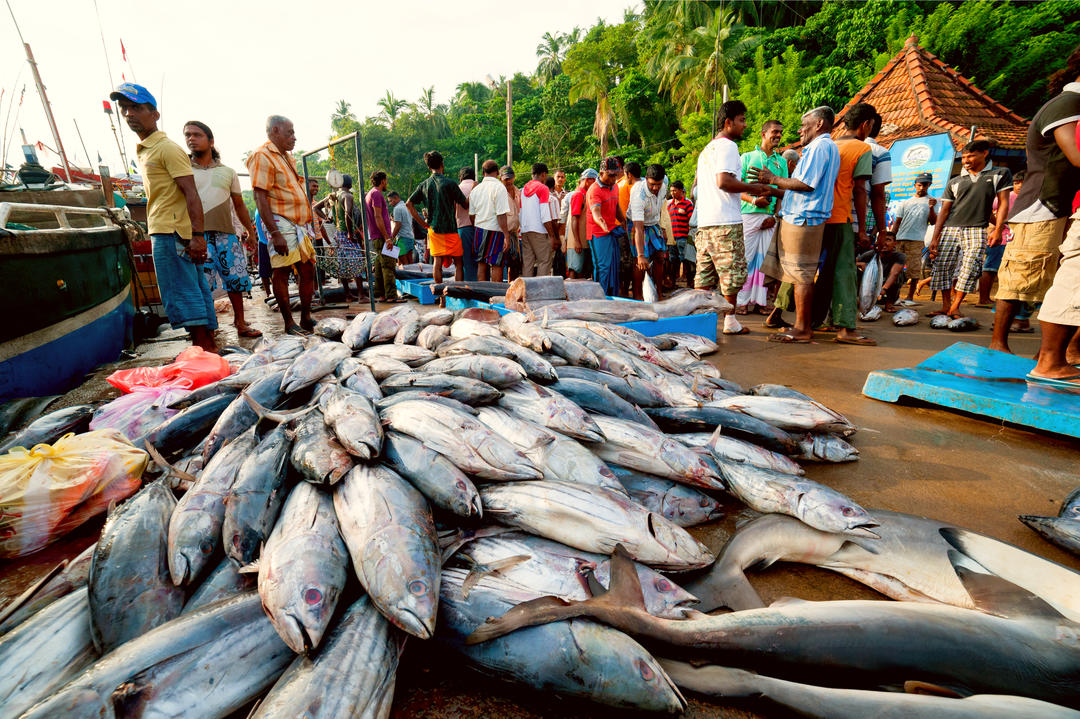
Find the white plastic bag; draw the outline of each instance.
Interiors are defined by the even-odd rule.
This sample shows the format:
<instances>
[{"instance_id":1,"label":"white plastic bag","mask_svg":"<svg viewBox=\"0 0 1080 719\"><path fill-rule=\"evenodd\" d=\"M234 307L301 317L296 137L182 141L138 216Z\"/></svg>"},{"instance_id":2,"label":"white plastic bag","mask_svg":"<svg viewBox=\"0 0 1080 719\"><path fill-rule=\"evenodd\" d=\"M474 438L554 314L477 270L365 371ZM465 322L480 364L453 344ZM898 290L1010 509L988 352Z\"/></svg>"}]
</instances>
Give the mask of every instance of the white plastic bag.
<instances>
[{"instance_id":1,"label":"white plastic bag","mask_svg":"<svg viewBox=\"0 0 1080 719\"><path fill-rule=\"evenodd\" d=\"M141 437L180 410L168 409L168 405L184 397L190 390L185 388L168 386L154 387L135 386L130 393L121 396L97 409L89 425L91 430L112 428L119 431L131 440Z\"/></svg>"}]
</instances>

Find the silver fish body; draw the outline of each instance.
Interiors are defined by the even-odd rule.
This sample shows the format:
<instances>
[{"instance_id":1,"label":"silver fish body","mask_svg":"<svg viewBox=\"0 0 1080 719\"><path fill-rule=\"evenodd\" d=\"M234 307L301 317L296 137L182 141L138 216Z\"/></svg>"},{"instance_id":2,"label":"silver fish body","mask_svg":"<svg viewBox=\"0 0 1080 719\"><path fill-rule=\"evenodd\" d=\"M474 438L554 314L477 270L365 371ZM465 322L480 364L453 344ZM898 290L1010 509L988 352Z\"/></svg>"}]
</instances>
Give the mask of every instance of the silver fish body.
<instances>
[{"instance_id":1,"label":"silver fish body","mask_svg":"<svg viewBox=\"0 0 1080 719\"><path fill-rule=\"evenodd\" d=\"M605 386L628 402L641 407L661 407L666 405L663 393L652 383L636 377L622 377L584 367L567 367L562 370L561 376L589 380Z\"/></svg>"},{"instance_id":2,"label":"silver fish body","mask_svg":"<svg viewBox=\"0 0 1080 719\"><path fill-rule=\"evenodd\" d=\"M360 362L367 366L374 380L380 381L396 374L404 372L409 372L412 368L407 364L399 360L384 356L369 355L369 356L355 358Z\"/></svg>"},{"instance_id":3,"label":"silver fish body","mask_svg":"<svg viewBox=\"0 0 1080 719\"><path fill-rule=\"evenodd\" d=\"M974 318L965 316L953 319L946 325L947 329L956 332L966 332L976 330L980 328L980 323Z\"/></svg>"},{"instance_id":4,"label":"silver fish body","mask_svg":"<svg viewBox=\"0 0 1080 719\"><path fill-rule=\"evenodd\" d=\"M800 465L787 456L769 450L752 443L730 437L722 434L719 427L711 435L707 435L705 444L721 462L743 463L793 475L801 475L805 473Z\"/></svg>"},{"instance_id":5,"label":"silver fish body","mask_svg":"<svg viewBox=\"0 0 1080 719\"><path fill-rule=\"evenodd\" d=\"M340 341L354 351L361 349L368 343L371 328L378 314L371 312L360 312L352 319L340 337Z\"/></svg>"},{"instance_id":6,"label":"silver fish body","mask_svg":"<svg viewBox=\"0 0 1080 719\"><path fill-rule=\"evenodd\" d=\"M384 460L399 474L411 482L431 504L462 517L482 516L482 507L478 492L468 477L449 460L414 437L397 432L386 432L383 447Z\"/></svg>"},{"instance_id":7,"label":"silver fish body","mask_svg":"<svg viewBox=\"0 0 1080 719\"><path fill-rule=\"evenodd\" d=\"M430 509L425 499L413 486L386 466L356 466L334 492L334 504L355 573L374 604L390 622L410 634L425 639L433 636L438 603L441 555Z\"/></svg>"},{"instance_id":8,"label":"silver fish body","mask_svg":"<svg viewBox=\"0 0 1080 719\"><path fill-rule=\"evenodd\" d=\"M474 336L441 345L437 351L438 357L446 357L464 354L478 354L505 357L518 363L535 382L548 382L558 380L558 375L554 367L539 354L506 339L501 336Z\"/></svg>"},{"instance_id":9,"label":"silver fish body","mask_svg":"<svg viewBox=\"0 0 1080 719\"><path fill-rule=\"evenodd\" d=\"M797 458L809 461L839 463L859 460L859 450L838 435L828 434L811 433L798 438L798 444L801 452Z\"/></svg>"},{"instance_id":10,"label":"silver fish body","mask_svg":"<svg viewBox=\"0 0 1080 719\"><path fill-rule=\"evenodd\" d=\"M403 344L390 344L371 347L364 350L357 356L362 360L373 358L385 358L399 361L413 367L417 367L435 358L435 354L419 346Z\"/></svg>"},{"instance_id":11,"label":"silver fish body","mask_svg":"<svg viewBox=\"0 0 1080 719\"><path fill-rule=\"evenodd\" d=\"M1018 518L1025 524L1051 542L1075 554L1080 555L1080 520L1067 517L1046 517L1030 515L1022 515Z\"/></svg>"},{"instance_id":12,"label":"silver fish body","mask_svg":"<svg viewBox=\"0 0 1080 719\"><path fill-rule=\"evenodd\" d=\"M357 719L387 719L391 709L399 656L404 643L402 635L390 626L365 595L350 606L324 641L320 650L314 657L298 656L274 685L252 714L250 719L336 719L340 717L353 717Z\"/></svg>"},{"instance_id":13,"label":"silver fish body","mask_svg":"<svg viewBox=\"0 0 1080 719\"><path fill-rule=\"evenodd\" d=\"M348 556L330 494L302 481L292 491L286 500L280 516L261 553L258 563L258 590L264 608L281 639L296 653L304 653L318 646L329 624L346 581Z\"/></svg>"},{"instance_id":14,"label":"silver fish body","mask_svg":"<svg viewBox=\"0 0 1080 719\"><path fill-rule=\"evenodd\" d=\"M21 595L13 599L2 608L0 626L0 636L8 633L41 610L57 600L86 585L93 553L97 543L90 545L78 555L66 563L63 569L56 573L45 583L32 588L32 593Z\"/></svg>"},{"instance_id":15,"label":"silver fish body","mask_svg":"<svg viewBox=\"0 0 1080 719\"><path fill-rule=\"evenodd\" d=\"M438 373L470 378L481 381L498 388L512 386L526 379L527 374L522 367L513 360L502 357L486 355L460 355L435 359L425 364L422 368L424 372Z\"/></svg>"},{"instance_id":16,"label":"silver fish body","mask_svg":"<svg viewBox=\"0 0 1080 719\"><path fill-rule=\"evenodd\" d=\"M439 373L425 369L418 371L399 374L381 381L380 388L387 395L402 391L419 390L443 395L471 405L489 404L496 401L502 396L502 392L485 382L470 377Z\"/></svg>"},{"instance_id":17,"label":"silver fish body","mask_svg":"<svg viewBox=\"0 0 1080 719\"><path fill-rule=\"evenodd\" d=\"M395 336L393 340L394 344L411 344L415 343L422 328L422 324L420 318L416 317L402 324Z\"/></svg>"},{"instance_id":18,"label":"silver fish body","mask_svg":"<svg viewBox=\"0 0 1080 719\"><path fill-rule=\"evenodd\" d=\"M499 405L532 422L578 439L593 442L603 442L604 435L595 420L577 404L559 394L534 383L521 383L505 390L503 396L499 401Z\"/></svg>"},{"instance_id":19,"label":"silver fish body","mask_svg":"<svg viewBox=\"0 0 1080 719\"><path fill-rule=\"evenodd\" d=\"M417 401L436 402L469 415L477 414L477 409L458 400L439 394L427 391L417 390L407 390L388 395L375 403L375 407L380 413L387 408L399 403L409 401Z\"/></svg>"},{"instance_id":20,"label":"silver fish body","mask_svg":"<svg viewBox=\"0 0 1080 719\"><path fill-rule=\"evenodd\" d=\"M323 411L323 415L327 424L331 428L341 445L351 454L362 459L370 459L378 456L382 447L383 433L378 414L368 398L347 388L338 387L328 395Z\"/></svg>"},{"instance_id":21,"label":"silver fish body","mask_svg":"<svg viewBox=\"0 0 1080 719\"><path fill-rule=\"evenodd\" d=\"M705 337L699 335L688 333L677 333L665 333L654 337L651 339L669 339L675 342L679 346L687 349L700 357L700 356L717 352L719 349L719 345Z\"/></svg>"},{"instance_id":22,"label":"silver fish body","mask_svg":"<svg viewBox=\"0 0 1080 719\"><path fill-rule=\"evenodd\" d=\"M723 489L724 485L714 468L698 453L663 433L636 423L601 415L592 415L606 438L604 442L591 446L592 451L603 460L632 469L703 488Z\"/></svg>"},{"instance_id":23,"label":"silver fish body","mask_svg":"<svg viewBox=\"0 0 1080 719\"><path fill-rule=\"evenodd\" d=\"M550 347L550 352L565 359L569 365L578 366L598 370L600 365L599 359L593 351L586 346L567 336L553 331L546 332Z\"/></svg>"},{"instance_id":24,"label":"silver fish body","mask_svg":"<svg viewBox=\"0 0 1080 719\"><path fill-rule=\"evenodd\" d=\"M318 344L306 350L296 357L286 371L281 382L281 390L289 394L310 386L335 370L340 362L351 355L351 348L340 342L331 342L327 341Z\"/></svg>"},{"instance_id":25,"label":"silver fish body","mask_svg":"<svg viewBox=\"0 0 1080 719\"><path fill-rule=\"evenodd\" d=\"M718 519L723 517L720 502L692 487L666 479L647 475L617 467L612 470L626 489L632 499L648 510L660 515L680 527L694 526Z\"/></svg>"},{"instance_id":26,"label":"silver fish body","mask_svg":"<svg viewBox=\"0 0 1080 719\"><path fill-rule=\"evenodd\" d=\"M952 320L948 315L938 315L931 318L929 325L931 329L943 329L947 328Z\"/></svg>"},{"instance_id":27,"label":"silver fish body","mask_svg":"<svg viewBox=\"0 0 1080 719\"><path fill-rule=\"evenodd\" d=\"M257 581L256 576L252 573L240 573L240 566L230 558L225 558L207 577L199 586L185 604L182 614L190 613L217 601L256 589Z\"/></svg>"},{"instance_id":28,"label":"silver fish body","mask_svg":"<svg viewBox=\"0 0 1080 719\"><path fill-rule=\"evenodd\" d=\"M416 344L430 351L435 352L441 345L449 340L450 334L450 330L448 326L442 325L430 325L423 328L418 335L416 340Z\"/></svg>"},{"instance_id":29,"label":"silver fish body","mask_svg":"<svg viewBox=\"0 0 1080 719\"><path fill-rule=\"evenodd\" d=\"M424 327L433 326L449 326L453 322L455 314L453 311L443 308L438 308L421 315L421 320Z\"/></svg>"},{"instance_id":30,"label":"silver fish body","mask_svg":"<svg viewBox=\"0 0 1080 719\"><path fill-rule=\"evenodd\" d=\"M235 398L220 416L206 437L202 454L204 467L221 448L255 425L259 417L242 395ZM282 399L284 393L279 389L286 370L276 370L268 373L261 378L253 382L244 390L245 394L260 405L272 408Z\"/></svg>"},{"instance_id":31,"label":"silver fish body","mask_svg":"<svg viewBox=\"0 0 1080 719\"><path fill-rule=\"evenodd\" d=\"M712 554L683 529L644 509L624 495L597 487L565 482L542 481L538 482L518 482L485 486L480 491L487 518L587 551L610 555L616 544L623 544L635 560L657 569L685 570L707 566L714 560Z\"/></svg>"},{"instance_id":32,"label":"silver fish body","mask_svg":"<svg viewBox=\"0 0 1080 719\"><path fill-rule=\"evenodd\" d=\"M382 398L382 394L370 368L357 358L349 357L342 361L334 373L342 385L365 396L373 402Z\"/></svg>"},{"instance_id":33,"label":"silver fish body","mask_svg":"<svg viewBox=\"0 0 1080 719\"><path fill-rule=\"evenodd\" d=\"M858 301L858 310L865 314L872 308L880 295L884 280L881 260L875 255L867 264L863 272L859 288Z\"/></svg>"},{"instance_id":34,"label":"silver fish body","mask_svg":"<svg viewBox=\"0 0 1080 719\"><path fill-rule=\"evenodd\" d=\"M335 484L351 469L353 462L350 454L331 434L321 410L316 409L303 416L295 430L294 440L290 455L290 462L306 481L318 484Z\"/></svg>"},{"instance_id":35,"label":"silver fish body","mask_svg":"<svg viewBox=\"0 0 1080 719\"><path fill-rule=\"evenodd\" d=\"M713 401L710 405L739 411L788 431L843 432L853 429L853 425L840 415L815 402L791 398L744 395Z\"/></svg>"},{"instance_id":36,"label":"silver fish body","mask_svg":"<svg viewBox=\"0 0 1080 719\"><path fill-rule=\"evenodd\" d=\"M242 461L235 480L227 493L222 526L222 539L226 555L242 565L252 563L273 527L286 493L285 482L292 443L284 426L280 425L265 435Z\"/></svg>"},{"instance_id":37,"label":"silver fish body","mask_svg":"<svg viewBox=\"0 0 1080 719\"><path fill-rule=\"evenodd\" d=\"M369 343L389 342L393 340L402 326L419 317L417 311L405 304L379 312L371 325L368 339Z\"/></svg>"},{"instance_id":38,"label":"silver fish body","mask_svg":"<svg viewBox=\"0 0 1080 719\"><path fill-rule=\"evenodd\" d=\"M902 309L894 313L892 321L895 326L912 326L917 324L919 320L919 316L917 311L909 308Z\"/></svg>"},{"instance_id":39,"label":"silver fish body","mask_svg":"<svg viewBox=\"0 0 1080 719\"><path fill-rule=\"evenodd\" d=\"M179 615L185 600L185 590L174 585L170 577L168 558L168 527L176 502L167 486L160 481L145 487L113 511L106 522L92 558L88 581L91 631L96 649L104 653Z\"/></svg>"},{"instance_id":40,"label":"silver fish body","mask_svg":"<svg viewBox=\"0 0 1080 719\"><path fill-rule=\"evenodd\" d=\"M349 327L349 321L343 318L335 317L328 317L320 320L315 324L314 330L314 334L330 340L339 340L344 332Z\"/></svg>"},{"instance_id":41,"label":"silver fish body","mask_svg":"<svg viewBox=\"0 0 1080 719\"><path fill-rule=\"evenodd\" d=\"M512 312L502 316L498 326L503 335L513 341L538 353L547 352L551 347L551 342L546 333L538 324L530 323L525 315L517 312Z\"/></svg>"}]
</instances>

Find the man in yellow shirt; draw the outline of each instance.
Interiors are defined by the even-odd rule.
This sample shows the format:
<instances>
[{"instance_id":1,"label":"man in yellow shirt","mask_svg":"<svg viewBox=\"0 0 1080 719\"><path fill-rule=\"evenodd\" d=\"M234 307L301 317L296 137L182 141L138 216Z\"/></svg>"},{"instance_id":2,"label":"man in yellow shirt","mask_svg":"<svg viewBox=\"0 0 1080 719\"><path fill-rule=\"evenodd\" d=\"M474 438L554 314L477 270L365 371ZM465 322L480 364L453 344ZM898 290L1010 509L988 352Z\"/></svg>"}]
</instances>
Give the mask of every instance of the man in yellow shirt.
<instances>
[{"instance_id":1,"label":"man in yellow shirt","mask_svg":"<svg viewBox=\"0 0 1080 719\"><path fill-rule=\"evenodd\" d=\"M171 326L187 328L194 344L210 352L218 352L213 332L217 327L217 319L210 290L203 270L207 249L203 228L203 212L188 154L156 127L159 115L155 98L142 86L126 82L109 96L118 102L121 114L131 130L138 134L137 157L147 195L147 223L152 242L156 276L163 305Z\"/></svg>"}]
</instances>

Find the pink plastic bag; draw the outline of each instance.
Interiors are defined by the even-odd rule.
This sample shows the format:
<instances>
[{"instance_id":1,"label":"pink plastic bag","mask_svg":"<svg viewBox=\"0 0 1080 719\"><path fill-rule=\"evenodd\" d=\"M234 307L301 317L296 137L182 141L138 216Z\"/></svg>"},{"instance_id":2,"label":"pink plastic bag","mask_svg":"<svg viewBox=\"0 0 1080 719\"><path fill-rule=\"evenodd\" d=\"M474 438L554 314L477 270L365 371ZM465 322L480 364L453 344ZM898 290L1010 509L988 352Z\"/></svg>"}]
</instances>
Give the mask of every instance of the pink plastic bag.
<instances>
[{"instance_id":1,"label":"pink plastic bag","mask_svg":"<svg viewBox=\"0 0 1080 719\"><path fill-rule=\"evenodd\" d=\"M182 386L188 389L195 389L219 380L232 373L228 362L219 355L207 352L199 347L193 346L180 353L174 362L160 367L142 367L116 371L107 378L108 382L124 392L130 392L136 387ZM182 380L188 380L187 385Z\"/></svg>"},{"instance_id":2,"label":"pink plastic bag","mask_svg":"<svg viewBox=\"0 0 1080 719\"><path fill-rule=\"evenodd\" d=\"M178 400L190 392L188 388L179 386L147 387L135 386L130 392L100 407L95 411L89 427L91 430L111 428L117 430L132 441L145 434L179 411L168 408L168 405ZM188 384L189 380L182 378L178 382Z\"/></svg>"}]
</instances>

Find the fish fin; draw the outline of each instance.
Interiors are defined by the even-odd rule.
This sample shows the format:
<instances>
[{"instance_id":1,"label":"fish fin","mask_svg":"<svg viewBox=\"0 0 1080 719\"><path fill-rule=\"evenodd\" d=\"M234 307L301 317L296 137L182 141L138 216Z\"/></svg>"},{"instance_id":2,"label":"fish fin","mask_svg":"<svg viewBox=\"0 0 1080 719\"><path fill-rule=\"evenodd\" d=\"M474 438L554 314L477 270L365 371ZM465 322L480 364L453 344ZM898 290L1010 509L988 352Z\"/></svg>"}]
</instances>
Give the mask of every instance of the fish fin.
<instances>
[{"instance_id":1,"label":"fish fin","mask_svg":"<svg viewBox=\"0 0 1080 719\"><path fill-rule=\"evenodd\" d=\"M542 597L519 604L498 618L490 617L465 639L465 644L470 645L478 644L507 634L523 627L539 625L580 616L603 616L605 621L618 613L630 620L629 615L647 618L641 587L633 561L621 543L616 545L611 561L609 589L602 595L581 601L571 601L552 596Z\"/></svg>"},{"instance_id":2,"label":"fish fin","mask_svg":"<svg viewBox=\"0 0 1080 719\"><path fill-rule=\"evenodd\" d=\"M249 564L240 567L237 571L241 574L257 574L260 569L260 563L262 555L262 547L260 547L260 557Z\"/></svg>"},{"instance_id":3,"label":"fish fin","mask_svg":"<svg viewBox=\"0 0 1080 719\"><path fill-rule=\"evenodd\" d=\"M807 603L807 601L799 598L787 596L783 596L771 602L768 606L771 608L792 606Z\"/></svg>"},{"instance_id":4,"label":"fish fin","mask_svg":"<svg viewBox=\"0 0 1080 719\"><path fill-rule=\"evenodd\" d=\"M68 566L69 560L65 559L55 566L12 601L0 611L0 624L7 620L17 609L25 604L31 599L40 591L42 587L59 574Z\"/></svg>"},{"instance_id":5,"label":"fish fin","mask_svg":"<svg viewBox=\"0 0 1080 719\"><path fill-rule=\"evenodd\" d=\"M189 481L193 483L198 481L196 477L175 467L165 460L155 447L147 440L144 445L154 462L161 468L165 475ZM170 487L175 489L177 484L176 482L171 482Z\"/></svg>"},{"instance_id":6,"label":"fish fin","mask_svg":"<svg viewBox=\"0 0 1080 719\"><path fill-rule=\"evenodd\" d=\"M501 570L511 568L531 559L531 555L516 555L486 564L474 564L474 568L470 570L462 584L461 590L463 599L467 599L473 587L484 577L490 575L498 575Z\"/></svg>"},{"instance_id":7,"label":"fish fin","mask_svg":"<svg viewBox=\"0 0 1080 719\"><path fill-rule=\"evenodd\" d=\"M261 706L263 699L259 697L252 706L246 718L247 719L253 719L256 715L260 706Z\"/></svg>"},{"instance_id":8,"label":"fish fin","mask_svg":"<svg viewBox=\"0 0 1080 719\"><path fill-rule=\"evenodd\" d=\"M906 681L903 686L904 693L913 694L954 698L962 698L965 696L952 689L939 685L922 681Z\"/></svg>"},{"instance_id":9,"label":"fish fin","mask_svg":"<svg viewBox=\"0 0 1080 719\"><path fill-rule=\"evenodd\" d=\"M763 608L767 606L748 579L744 571L740 570L737 564L724 559L722 553L709 572L691 581L682 583L683 588L699 599L695 609L702 612L709 612L725 607L734 611Z\"/></svg>"},{"instance_id":10,"label":"fish fin","mask_svg":"<svg viewBox=\"0 0 1080 719\"><path fill-rule=\"evenodd\" d=\"M284 423L298 418L318 408L318 397L321 397L322 391L315 397L314 396L308 406L299 409L288 411L274 411L260 404L255 400L244 390L240 395L255 413L256 413L260 420L267 419L279 423Z\"/></svg>"},{"instance_id":11,"label":"fish fin","mask_svg":"<svg viewBox=\"0 0 1080 719\"><path fill-rule=\"evenodd\" d=\"M587 586L590 596L594 597L602 595L608 590L600 583L595 574L595 566L586 566L582 568L581 573L586 580Z\"/></svg>"},{"instance_id":12,"label":"fish fin","mask_svg":"<svg viewBox=\"0 0 1080 719\"><path fill-rule=\"evenodd\" d=\"M1028 591L996 575L990 573L969 557L955 550L948 550L948 556L955 572L977 608L986 613L1007 618L1039 618L1055 620L1065 620L1064 616L1044 600Z\"/></svg>"},{"instance_id":13,"label":"fish fin","mask_svg":"<svg viewBox=\"0 0 1080 719\"><path fill-rule=\"evenodd\" d=\"M679 687L711 696L734 698L742 697L755 698L763 696L762 681L756 673L740 669L698 662L687 662L658 657L657 661L675 684Z\"/></svg>"}]
</instances>

